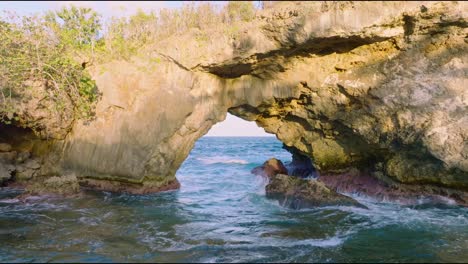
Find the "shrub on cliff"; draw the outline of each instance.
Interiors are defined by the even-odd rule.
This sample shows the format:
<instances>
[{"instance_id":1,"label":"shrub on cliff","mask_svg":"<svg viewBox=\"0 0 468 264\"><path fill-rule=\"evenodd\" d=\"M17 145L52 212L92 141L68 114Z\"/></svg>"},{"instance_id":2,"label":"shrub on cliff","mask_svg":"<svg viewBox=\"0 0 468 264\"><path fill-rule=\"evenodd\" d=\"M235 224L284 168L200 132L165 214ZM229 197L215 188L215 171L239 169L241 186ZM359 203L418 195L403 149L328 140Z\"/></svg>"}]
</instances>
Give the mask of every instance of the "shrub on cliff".
<instances>
[{"instance_id":1,"label":"shrub on cliff","mask_svg":"<svg viewBox=\"0 0 468 264\"><path fill-rule=\"evenodd\" d=\"M99 36L99 33L102 28L100 21L100 15L96 12L89 8L77 7L72 5L68 8L64 7L58 11L53 11L47 12L45 16L46 26L47 29L51 29L55 37L59 40L58 44L70 50L90 50L92 53Z\"/></svg>"},{"instance_id":2,"label":"shrub on cliff","mask_svg":"<svg viewBox=\"0 0 468 264\"><path fill-rule=\"evenodd\" d=\"M247 21L245 22L252 20L255 16L255 8L252 1L229 1L226 7L226 12L228 20L226 21L230 23L238 21Z\"/></svg>"},{"instance_id":3,"label":"shrub on cliff","mask_svg":"<svg viewBox=\"0 0 468 264\"><path fill-rule=\"evenodd\" d=\"M221 30L231 37L237 33L238 24L250 21L255 17L256 9L252 1L230 1L222 9L210 3L186 3L179 9L170 10L165 8L156 13L146 13L141 10L128 18L112 18L106 26L106 33L103 38L102 54L101 58L122 58L127 59L147 44L153 44L159 41L172 36L182 34L194 28L204 32L214 28ZM210 37L201 34L201 41Z\"/></svg>"},{"instance_id":4,"label":"shrub on cliff","mask_svg":"<svg viewBox=\"0 0 468 264\"><path fill-rule=\"evenodd\" d=\"M0 19L0 121L8 123L14 121L23 124L28 123L28 114L21 114L25 108L25 104L33 98L53 102L43 107L62 119L71 119L64 116L72 116L76 118L91 118L93 111L93 107L98 97L98 92L94 82L86 71L86 66L97 60L102 62L114 59L128 59L137 53L141 48L174 35L182 34L195 27L202 33L197 37L201 44L209 40L208 31L214 28L224 31L232 38L238 33L238 24L247 22L254 18L256 10L252 2L230 2L222 8L218 9L210 3L187 3L182 8L173 10L163 9L157 13L146 13L141 10L129 18L112 18L104 27L101 23L101 16L90 8L72 6L41 15L20 17L12 14Z\"/></svg>"},{"instance_id":5,"label":"shrub on cliff","mask_svg":"<svg viewBox=\"0 0 468 264\"><path fill-rule=\"evenodd\" d=\"M19 121L24 124L28 122L27 116L20 114L30 99L41 97L40 101L52 101L55 109L47 109L47 111L66 114L67 109L72 109L75 118L89 118L92 114L93 105L97 98L97 90L95 85L79 60L77 60L74 51L89 44L89 39L77 30L78 26L73 29L66 21L60 25L51 22L51 17L36 16L28 17L20 17L10 13L0 24L0 121L7 123L14 121ZM81 36L76 43L70 43L77 35Z\"/></svg>"}]
</instances>

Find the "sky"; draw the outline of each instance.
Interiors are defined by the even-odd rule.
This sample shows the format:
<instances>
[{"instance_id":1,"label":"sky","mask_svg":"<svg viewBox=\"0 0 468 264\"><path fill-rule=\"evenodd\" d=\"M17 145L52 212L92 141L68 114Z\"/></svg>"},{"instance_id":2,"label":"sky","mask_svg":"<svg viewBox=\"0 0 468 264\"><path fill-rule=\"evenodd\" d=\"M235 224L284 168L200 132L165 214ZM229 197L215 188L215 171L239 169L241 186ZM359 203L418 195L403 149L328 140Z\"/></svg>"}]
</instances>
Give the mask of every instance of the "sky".
<instances>
[{"instance_id":1,"label":"sky","mask_svg":"<svg viewBox=\"0 0 468 264\"><path fill-rule=\"evenodd\" d=\"M228 113L226 119L222 122L215 124L205 136L274 136L273 134L269 134L265 132L263 128L258 127L255 122L249 122Z\"/></svg>"},{"instance_id":2,"label":"sky","mask_svg":"<svg viewBox=\"0 0 468 264\"><path fill-rule=\"evenodd\" d=\"M183 5L184 1L17 1L0 1L0 10L5 10L14 11L20 15L26 15L51 10L57 10L64 6L72 5L92 8L102 15L104 19L114 16L118 17L127 16L133 14L140 9L147 12L154 11L164 8L178 8ZM222 5L226 4L226 1L209 1L213 4L218 5Z\"/></svg>"},{"instance_id":3,"label":"sky","mask_svg":"<svg viewBox=\"0 0 468 264\"><path fill-rule=\"evenodd\" d=\"M105 20L113 16L120 17L130 16L140 9L146 12L157 11L163 8L179 8L183 5L182 1L97 1L18 1L0 1L0 15L5 11L13 11L20 15L28 15L45 12L51 10L57 10L64 6L73 5L92 8L102 15ZM206 136L272 136L274 135L265 133L263 129L258 127L254 122L250 122L243 120L228 113L225 121L215 124L211 129ZM226 5L226 1L210 1L214 4L219 5Z\"/></svg>"}]
</instances>

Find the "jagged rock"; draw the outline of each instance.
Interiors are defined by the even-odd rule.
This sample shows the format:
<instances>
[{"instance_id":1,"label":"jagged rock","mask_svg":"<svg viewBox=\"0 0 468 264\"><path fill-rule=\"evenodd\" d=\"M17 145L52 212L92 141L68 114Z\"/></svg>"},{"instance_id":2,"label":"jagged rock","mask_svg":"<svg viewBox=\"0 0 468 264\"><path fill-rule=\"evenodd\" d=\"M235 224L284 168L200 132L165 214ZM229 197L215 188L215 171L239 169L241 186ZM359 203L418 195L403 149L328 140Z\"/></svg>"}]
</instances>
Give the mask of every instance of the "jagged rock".
<instances>
[{"instance_id":1,"label":"jagged rock","mask_svg":"<svg viewBox=\"0 0 468 264\"><path fill-rule=\"evenodd\" d=\"M10 144L4 143L0 143L0 152L8 152L12 150L12 146Z\"/></svg>"},{"instance_id":2,"label":"jagged rock","mask_svg":"<svg viewBox=\"0 0 468 264\"><path fill-rule=\"evenodd\" d=\"M288 172L286 168L281 161L275 158L270 158L272 159L267 160L264 164L253 169L252 169L251 173L262 176L270 178L277 174L287 174Z\"/></svg>"},{"instance_id":3,"label":"jagged rock","mask_svg":"<svg viewBox=\"0 0 468 264\"><path fill-rule=\"evenodd\" d=\"M279 200L280 204L296 209L305 208L310 208L322 206L354 206L362 208L368 208L352 198L338 193L326 187L325 184L313 179L303 179L293 176L278 174L270 178L270 182L266 187L266 193L267 197Z\"/></svg>"}]
</instances>

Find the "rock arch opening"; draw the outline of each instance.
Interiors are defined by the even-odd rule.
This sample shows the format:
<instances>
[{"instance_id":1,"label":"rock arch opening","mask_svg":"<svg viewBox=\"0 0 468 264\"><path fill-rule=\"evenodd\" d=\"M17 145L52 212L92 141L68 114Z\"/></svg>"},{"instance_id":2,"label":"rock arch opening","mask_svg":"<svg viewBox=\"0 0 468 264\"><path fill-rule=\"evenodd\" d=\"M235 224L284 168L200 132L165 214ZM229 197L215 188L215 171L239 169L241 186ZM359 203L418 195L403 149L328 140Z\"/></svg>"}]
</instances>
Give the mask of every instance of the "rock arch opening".
<instances>
[{"instance_id":1,"label":"rock arch opening","mask_svg":"<svg viewBox=\"0 0 468 264\"><path fill-rule=\"evenodd\" d=\"M252 174L252 170L261 165L267 160L271 158L276 158L286 164L291 163L292 159L291 153L283 147L283 143L276 138L273 134L266 133L262 128L257 126L255 122L244 120L227 112L226 119L212 126L210 130L203 136L197 139L187 158L184 161L176 173L176 177L180 183L182 196L187 192L203 189L204 190L210 190L216 193L220 191L211 190L214 188L222 188L226 195L232 198L241 193L245 195L247 189L251 193L257 192L262 178ZM243 186L242 191L238 186Z\"/></svg>"},{"instance_id":2,"label":"rock arch opening","mask_svg":"<svg viewBox=\"0 0 468 264\"><path fill-rule=\"evenodd\" d=\"M203 136L207 137L220 136L224 136L249 137L247 136L256 137L274 137L273 134L266 133L264 129L256 125L255 122L250 122L242 119L232 114L227 113L225 120L214 125L210 129L206 135Z\"/></svg>"},{"instance_id":3,"label":"rock arch opening","mask_svg":"<svg viewBox=\"0 0 468 264\"><path fill-rule=\"evenodd\" d=\"M259 169L265 161L275 160L274 162L279 161L280 165L285 170L281 172L286 174L303 178L316 178L318 175L311 158L294 147L288 146L279 140L275 134L268 133L261 127L253 121L242 115L236 116L235 108L229 108L226 119L213 125L207 133L196 141L194 147L177 172L185 170L184 164L193 162L195 160L199 161L200 165L225 164L250 164L250 169ZM253 151L258 153L250 158L237 151L236 148L246 149L246 152ZM257 173L253 170L252 174L263 174L263 172ZM234 156L228 155L234 152ZM229 111L233 111L232 115Z\"/></svg>"}]
</instances>

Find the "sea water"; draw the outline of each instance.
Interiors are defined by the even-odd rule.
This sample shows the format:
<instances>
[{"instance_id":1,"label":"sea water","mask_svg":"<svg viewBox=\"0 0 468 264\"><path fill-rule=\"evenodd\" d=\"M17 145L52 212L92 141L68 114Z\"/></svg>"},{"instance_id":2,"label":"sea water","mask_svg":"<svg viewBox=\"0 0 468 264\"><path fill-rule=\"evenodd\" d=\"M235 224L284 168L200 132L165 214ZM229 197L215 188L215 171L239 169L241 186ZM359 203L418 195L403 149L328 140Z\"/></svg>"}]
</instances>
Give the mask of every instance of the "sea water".
<instances>
[{"instance_id":1,"label":"sea water","mask_svg":"<svg viewBox=\"0 0 468 264\"><path fill-rule=\"evenodd\" d=\"M23 203L13 198L21 191L7 188L0 188L0 262L7 262L464 262L468 261L468 209L451 204L406 206L353 196L360 202L368 206L369 210L351 207L327 207L303 210L294 210L282 207L275 201L266 198L264 188L266 183L262 178L251 174L250 170L273 156L287 163L292 156L282 148L282 144L273 137L204 137L199 140L187 159L177 173L181 186L180 190L148 195L132 195L103 192L89 192L82 198L53 199L41 197Z\"/></svg>"}]
</instances>

